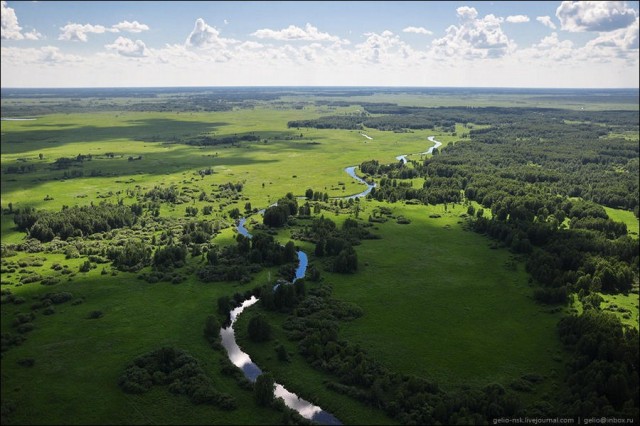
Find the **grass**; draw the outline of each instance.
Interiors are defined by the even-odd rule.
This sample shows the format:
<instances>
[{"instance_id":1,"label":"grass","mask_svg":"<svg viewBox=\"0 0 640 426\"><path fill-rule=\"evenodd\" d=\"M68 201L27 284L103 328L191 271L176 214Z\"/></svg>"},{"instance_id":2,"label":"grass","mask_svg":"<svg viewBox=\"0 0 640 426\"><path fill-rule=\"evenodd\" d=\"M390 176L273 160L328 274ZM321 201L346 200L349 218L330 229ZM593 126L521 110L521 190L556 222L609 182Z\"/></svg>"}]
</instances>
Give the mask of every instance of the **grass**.
<instances>
[{"instance_id":1,"label":"grass","mask_svg":"<svg viewBox=\"0 0 640 426\"><path fill-rule=\"evenodd\" d=\"M639 226L639 221L637 217L632 213L634 212L624 210L611 208L609 207L603 206L608 216L613 220L619 222L625 223L627 227L627 233L638 240Z\"/></svg>"},{"instance_id":2,"label":"grass","mask_svg":"<svg viewBox=\"0 0 640 426\"><path fill-rule=\"evenodd\" d=\"M361 269L353 276L331 276L326 279L334 283L334 294L339 298L356 304L364 308L365 316L343 327L343 335L347 340L359 343L390 368L408 374L414 374L435 380L446 388L465 384L482 385L495 381L505 384L529 372L550 376L559 365L552 358L562 351L555 337L555 326L560 314L552 314L533 302L522 262L514 261L506 250L493 250L488 247L490 242L480 235L462 230L459 216L464 211L460 205L445 213L442 206L424 207L397 204L392 207L395 215L402 215L412 220L411 225L398 225L393 220L379 226L382 240L366 241L358 249ZM439 219L428 218L429 214L441 214Z\"/></svg>"},{"instance_id":3,"label":"grass","mask_svg":"<svg viewBox=\"0 0 640 426\"><path fill-rule=\"evenodd\" d=\"M622 323L631 327L638 329L640 317L639 312L639 299L637 291L636 293L622 294L606 294L600 293L604 300L600 308L609 312L615 314Z\"/></svg>"},{"instance_id":4,"label":"grass","mask_svg":"<svg viewBox=\"0 0 640 426\"><path fill-rule=\"evenodd\" d=\"M312 368L297 352L296 343L288 341L281 325L287 315L260 310L267 315L272 328L272 338L269 342L257 343L253 342L248 338L247 329L249 320L260 308L254 305L240 316L237 323L234 327L238 342L245 352L249 353L253 361L265 371L271 372L279 383L283 384L288 390L307 400L311 401L332 414L345 424L398 424L395 420L387 416L379 410L358 403L350 398L327 389L323 383L326 379L334 381L337 379ZM291 356L291 362L283 362L278 360L275 352L275 348L279 342L283 344Z\"/></svg>"},{"instance_id":5,"label":"grass","mask_svg":"<svg viewBox=\"0 0 640 426\"><path fill-rule=\"evenodd\" d=\"M26 342L4 353L2 358L3 372L2 389L2 401L15 401L17 409L12 422L18 424L208 424L212 422L224 424L271 424L280 422L280 413L254 406L251 392L240 389L235 382L219 373L219 359L227 354L213 351L201 335L206 316L214 312L216 297L245 289L231 284L204 284L190 280L178 285L165 283L151 284L136 279L130 274L121 273L117 278L99 276L97 271L93 271L69 283L57 285L54 291L69 291L77 298L83 298L85 302L73 307L69 302L56 306L56 314L45 316L39 313L34 321L35 329L29 333ZM200 361L218 390L232 394L239 401L239 410L226 412L210 406L194 406L184 397L172 396L164 387L142 395L127 395L117 387L117 379L128 363L138 356L164 345L185 349ZM13 316L18 312L28 312L29 300L23 306L2 305L2 332L9 331ZM44 292L42 286L31 284L14 289L14 293L29 297ZM21 358L35 358L35 366L28 369L15 364ZM92 310L101 310L105 316L95 320L85 319Z\"/></svg>"}]
</instances>

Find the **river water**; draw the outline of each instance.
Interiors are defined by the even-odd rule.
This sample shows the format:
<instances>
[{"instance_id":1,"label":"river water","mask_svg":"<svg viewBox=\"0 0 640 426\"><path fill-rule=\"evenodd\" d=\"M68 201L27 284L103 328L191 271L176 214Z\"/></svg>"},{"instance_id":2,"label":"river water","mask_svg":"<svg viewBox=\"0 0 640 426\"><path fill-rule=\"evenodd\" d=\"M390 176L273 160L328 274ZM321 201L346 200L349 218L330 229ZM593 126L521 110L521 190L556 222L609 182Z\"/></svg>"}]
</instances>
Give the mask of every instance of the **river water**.
<instances>
[{"instance_id":1,"label":"river water","mask_svg":"<svg viewBox=\"0 0 640 426\"><path fill-rule=\"evenodd\" d=\"M259 301L256 297L252 296L230 312L230 323L227 327L220 330L222 344L225 348L232 363L242 370L246 378L252 382L256 381L257 377L262 374L262 370L251 360L250 356L241 350L235 339L234 325L239 315L246 309ZM275 383L274 395L283 399L287 407L297 411L300 415L317 423L325 425L338 425L342 424L336 417L319 407L289 391L280 384ZM342 198L347 199L366 197L376 185L368 183L356 175L355 170L358 166L346 167L345 172L350 176L367 187L363 192ZM305 276L308 263L307 253L298 250L298 266L295 273L294 281ZM238 222L237 232L251 239L252 236L245 226L247 219L242 217ZM432 154L434 149L442 145L433 135L427 139L435 145L422 154ZM395 157L406 164L406 155ZM258 212L264 214L264 209Z\"/></svg>"}]
</instances>

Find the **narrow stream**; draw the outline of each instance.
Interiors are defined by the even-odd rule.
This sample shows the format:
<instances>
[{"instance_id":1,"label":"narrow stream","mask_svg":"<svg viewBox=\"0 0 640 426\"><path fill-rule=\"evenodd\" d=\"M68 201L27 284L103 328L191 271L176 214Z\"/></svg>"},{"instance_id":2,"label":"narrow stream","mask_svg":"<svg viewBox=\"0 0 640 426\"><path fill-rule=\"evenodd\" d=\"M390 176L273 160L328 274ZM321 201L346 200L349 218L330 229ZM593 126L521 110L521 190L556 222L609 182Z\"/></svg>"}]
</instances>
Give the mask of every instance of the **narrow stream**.
<instances>
[{"instance_id":1,"label":"narrow stream","mask_svg":"<svg viewBox=\"0 0 640 426\"><path fill-rule=\"evenodd\" d=\"M233 327L239 315L246 309L259 301L256 297L252 296L230 312L230 324L225 328L221 328L220 333L222 344L225 348L232 363L242 370L246 378L252 382L256 381L257 377L264 373L238 345L235 339L235 332ZM280 384L275 383L274 395L283 399L286 405L306 418L323 425L338 425L342 424L336 417L319 407L289 391ZM354 195L340 198L347 199L366 197L377 184L370 184L356 175L355 170L358 166L346 167L345 171L349 176L368 187L363 191ZM306 253L302 251L297 251L299 263L295 273L294 281L305 276L308 263L308 258ZM238 221L237 232L251 239L252 235L245 227L247 219L243 217ZM443 144L435 139L433 135L427 138L435 145L422 154L432 154L434 150ZM406 163L406 155L395 157ZM257 212L263 214L264 210Z\"/></svg>"}]
</instances>

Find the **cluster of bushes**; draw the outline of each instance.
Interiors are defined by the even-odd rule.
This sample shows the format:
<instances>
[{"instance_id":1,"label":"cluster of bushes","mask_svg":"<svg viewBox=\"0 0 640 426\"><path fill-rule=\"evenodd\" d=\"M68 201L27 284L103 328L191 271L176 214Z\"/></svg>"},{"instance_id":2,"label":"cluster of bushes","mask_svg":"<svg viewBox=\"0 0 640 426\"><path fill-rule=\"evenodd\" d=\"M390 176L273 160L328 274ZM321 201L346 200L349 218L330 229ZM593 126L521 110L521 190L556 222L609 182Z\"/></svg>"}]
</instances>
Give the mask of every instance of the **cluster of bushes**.
<instances>
[{"instance_id":1,"label":"cluster of bushes","mask_svg":"<svg viewBox=\"0 0 640 426\"><path fill-rule=\"evenodd\" d=\"M151 248L142 241L130 239L125 241L122 246L111 246L107 251L107 256L112 262L114 267L120 270L125 271L135 272L150 264L151 260Z\"/></svg>"},{"instance_id":2,"label":"cluster of bushes","mask_svg":"<svg viewBox=\"0 0 640 426\"><path fill-rule=\"evenodd\" d=\"M65 240L71 237L91 235L95 233L104 232L123 227L129 227L135 223L137 218L128 206L102 203L98 205L64 208L59 212L37 211L28 207L14 215L14 221L19 230L28 232L31 237L43 242L51 241L56 237Z\"/></svg>"},{"instance_id":3,"label":"cluster of bushes","mask_svg":"<svg viewBox=\"0 0 640 426\"><path fill-rule=\"evenodd\" d=\"M353 273L357 271L358 267L358 259L357 254L353 246L360 244L362 239L373 239L377 237L369 231L370 223L363 223L351 218L346 219L341 228L338 228L333 220L323 217L313 219L311 226L305 226L298 236L298 237L304 240L314 242L316 245L314 253L318 258L329 257L333 258L328 263L328 269L333 272L344 273Z\"/></svg>"},{"instance_id":4,"label":"cluster of bushes","mask_svg":"<svg viewBox=\"0 0 640 426\"><path fill-rule=\"evenodd\" d=\"M276 204L267 208L263 215L263 223L268 226L273 227L281 227L288 223L289 216L295 216L298 212L298 204L296 199L292 193L288 193L285 197L278 200Z\"/></svg>"},{"instance_id":5,"label":"cluster of bushes","mask_svg":"<svg viewBox=\"0 0 640 426\"><path fill-rule=\"evenodd\" d=\"M274 240L273 236L263 233L259 233L251 238L238 234L235 246L226 246L221 249L216 246L209 247L206 256L207 264L198 270L197 274L200 279L207 282L224 281L242 281L247 282L251 280L250 274L257 272L264 266L276 266L292 264L297 262L297 252L293 242L289 242L283 246ZM282 272L292 269L287 267Z\"/></svg>"},{"instance_id":6,"label":"cluster of bushes","mask_svg":"<svg viewBox=\"0 0 640 426\"><path fill-rule=\"evenodd\" d=\"M164 347L135 359L126 369L122 376L118 380L118 384L124 392L138 394L148 392L153 385L162 386L168 386L168 390L173 394L186 395L195 404L207 404L214 405L226 410L232 410L237 408L237 403L233 397L227 394L217 391L197 360L184 351L170 347Z\"/></svg>"}]
</instances>

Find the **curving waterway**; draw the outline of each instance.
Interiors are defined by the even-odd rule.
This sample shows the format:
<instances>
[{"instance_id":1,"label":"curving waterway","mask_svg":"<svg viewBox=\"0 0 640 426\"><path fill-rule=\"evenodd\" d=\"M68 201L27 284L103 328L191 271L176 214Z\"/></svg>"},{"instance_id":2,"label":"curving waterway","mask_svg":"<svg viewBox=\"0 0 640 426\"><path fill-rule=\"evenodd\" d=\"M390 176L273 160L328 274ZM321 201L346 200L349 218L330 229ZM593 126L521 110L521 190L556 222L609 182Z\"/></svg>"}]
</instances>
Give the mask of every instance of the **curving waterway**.
<instances>
[{"instance_id":1,"label":"curving waterway","mask_svg":"<svg viewBox=\"0 0 640 426\"><path fill-rule=\"evenodd\" d=\"M242 370L246 378L252 382L256 381L257 377L263 372L238 345L235 339L234 325L239 315L246 309L259 301L256 297L252 296L230 312L230 323L226 328L221 328L220 333L222 344L225 348L232 363ZM319 407L289 391L280 384L275 383L274 395L283 399L286 405L290 408L297 411L300 415L317 423L325 425L338 425L342 424L336 417ZM359 182L367 186L365 190L357 194L340 198L349 199L366 197L377 184L371 184L356 175L355 170L358 166L352 166L344 169L347 174ZM298 250L298 265L293 282L304 277L308 264L308 258L306 253ZM238 233L248 238L253 238L245 226L247 218L240 218L236 229ZM427 139L435 144L422 154L432 154L442 143L435 140L435 136L431 136ZM395 158L406 163L406 154ZM263 214L264 210L257 212Z\"/></svg>"},{"instance_id":2,"label":"curving waterway","mask_svg":"<svg viewBox=\"0 0 640 426\"><path fill-rule=\"evenodd\" d=\"M429 136L428 139L429 141L434 143L435 144L426 151L419 154L422 155L429 155L433 154L433 150L439 148L442 144L441 142L437 141L436 141L434 136ZM405 155L400 155L396 157L395 158L400 161L402 161L404 165L408 162L407 157L407 156L412 154L403 154Z\"/></svg>"},{"instance_id":3,"label":"curving waterway","mask_svg":"<svg viewBox=\"0 0 640 426\"><path fill-rule=\"evenodd\" d=\"M253 362L248 354L242 351L235 339L235 332L233 327L239 315L246 309L259 301L256 297L252 296L230 312L230 323L227 327L220 330L222 344L225 348L232 363L242 370L246 378L252 382L256 381L257 377L262 374L262 370ZM338 425L342 424L335 416L319 407L289 391L281 384L275 383L274 394L276 398L282 398L287 406L306 418L323 425ZM298 259L298 264L293 282L305 276L308 263L308 258L306 253L300 250L297 251ZM252 237L245 226L247 218L241 218L238 223L237 232L248 238Z\"/></svg>"}]
</instances>

